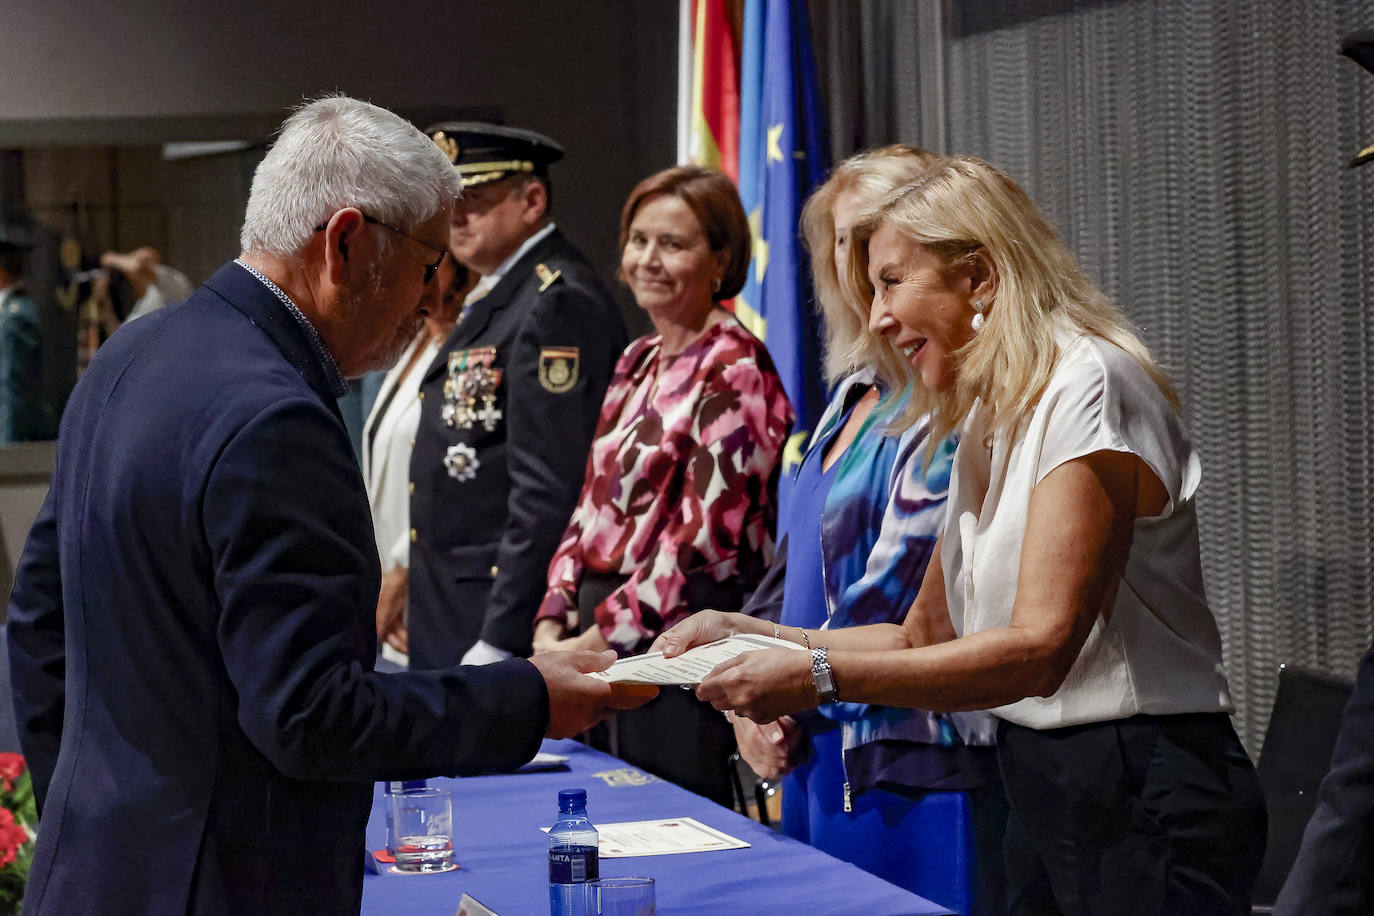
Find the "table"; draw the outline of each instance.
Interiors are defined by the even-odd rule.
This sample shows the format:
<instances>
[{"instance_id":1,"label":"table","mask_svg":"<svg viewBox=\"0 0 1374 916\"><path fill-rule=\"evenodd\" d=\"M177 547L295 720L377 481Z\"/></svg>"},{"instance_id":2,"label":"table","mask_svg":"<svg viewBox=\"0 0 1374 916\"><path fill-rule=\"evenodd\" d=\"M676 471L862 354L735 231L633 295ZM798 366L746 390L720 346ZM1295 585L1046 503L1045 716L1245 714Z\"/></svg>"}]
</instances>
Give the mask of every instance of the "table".
<instances>
[{"instance_id":1,"label":"table","mask_svg":"<svg viewBox=\"0 0 1374 916\"><path fill-rule=\"evenodd\" d=\"M857 916L897 916L901 914L950 914L948 910L672 784L651 777L617 759L570 740L544 742L543 750L568 756L570 771L510 774L429 781L450 788L453 802L455 857L462 868L447 874L410 876L367 873L364 882L362 913L453 916L465 891L503 916L548 913L547 840L542 830L556 819L558 789L584 787L588 794L588 814L593 824L689 816L752 844L749 849L601 860L602 877L645 875L655 877L658 913L662 916L695 913L853 914ZM384 807L379 783L367 831L368 849L385 846Z\"/></svg>"}]
</instances>

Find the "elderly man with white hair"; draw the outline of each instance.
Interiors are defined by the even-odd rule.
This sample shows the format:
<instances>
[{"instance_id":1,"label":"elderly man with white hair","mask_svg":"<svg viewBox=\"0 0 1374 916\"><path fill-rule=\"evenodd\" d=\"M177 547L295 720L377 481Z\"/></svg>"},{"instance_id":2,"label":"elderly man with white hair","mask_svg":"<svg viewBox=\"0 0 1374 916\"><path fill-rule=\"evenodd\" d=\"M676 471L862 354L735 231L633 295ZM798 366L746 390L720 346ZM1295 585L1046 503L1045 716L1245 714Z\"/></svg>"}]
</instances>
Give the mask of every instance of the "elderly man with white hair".
<instances>
[{"instance_id":1,"label":"elderly man with white hair","mask_svg":"<svg viewBox=\"0 0 1374 916\"><path fill-rule=\"evenodd\" d=\"M101 348L67 403L51 489L21 558L9 611L9 645L21 740L43 809L25 913L356 913L361 900L361 853L373 782L514 767L530 758L542 737L576 734L615 707L643 701L584 674L610 664L607 653L508 661L489 667L388 675L373 672L379 567L364 486L334 401L350 377L388 366L413 337L431 301L431 279L445 253L458 176L427 137L389 111L337 96L307 104L292 115L255 174L241 239L243 252L186 301L126 326Z\"/></svg>"}]
</instances>

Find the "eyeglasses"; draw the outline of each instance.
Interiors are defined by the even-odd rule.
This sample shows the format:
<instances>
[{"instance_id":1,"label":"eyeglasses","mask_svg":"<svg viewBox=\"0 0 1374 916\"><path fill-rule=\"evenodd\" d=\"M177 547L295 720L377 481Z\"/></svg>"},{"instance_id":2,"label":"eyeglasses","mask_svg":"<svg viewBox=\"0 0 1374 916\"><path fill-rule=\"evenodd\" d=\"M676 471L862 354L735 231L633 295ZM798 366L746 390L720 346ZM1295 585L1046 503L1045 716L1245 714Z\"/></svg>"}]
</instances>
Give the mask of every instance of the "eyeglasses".
<instances>
[{"instance_id":1,"label":"eyeglasses","mask_svg":"<svg viewBox=\"0 0 1374 916\"><path fill-rule=\"evenodd\" d=\"M424 268L423 284L428 285L448 254L447 250L438 248L396 227L381 221L365 213L361 213L365 223L380 226L398 234L417 243L430 250L438 253L438 258L431 264L426 264ZM322 223L314 228L315 233L322 231L327 227L327 223Z\"/></svg>"}]
</instances>

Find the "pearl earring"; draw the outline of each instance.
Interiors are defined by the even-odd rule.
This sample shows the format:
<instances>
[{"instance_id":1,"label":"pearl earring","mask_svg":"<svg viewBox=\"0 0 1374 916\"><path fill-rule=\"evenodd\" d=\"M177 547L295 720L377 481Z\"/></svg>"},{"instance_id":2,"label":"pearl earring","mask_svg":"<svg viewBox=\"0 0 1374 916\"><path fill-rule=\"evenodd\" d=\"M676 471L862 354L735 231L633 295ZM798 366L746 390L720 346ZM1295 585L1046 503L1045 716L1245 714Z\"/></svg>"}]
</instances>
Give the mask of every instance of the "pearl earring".
<instances>
[{"instance_id":1,"label":"pearl earring","mask_svg":"<svg viewBox=\"0 0 1374 916\"><path fill-rule=\"evenodd\" d=\"M983 325L985 320L984 311L984 302L981 298L973 302L973 307L976 313L973 318L971 324L974 332L978 332Z\"/></svg>"}]
</instances>

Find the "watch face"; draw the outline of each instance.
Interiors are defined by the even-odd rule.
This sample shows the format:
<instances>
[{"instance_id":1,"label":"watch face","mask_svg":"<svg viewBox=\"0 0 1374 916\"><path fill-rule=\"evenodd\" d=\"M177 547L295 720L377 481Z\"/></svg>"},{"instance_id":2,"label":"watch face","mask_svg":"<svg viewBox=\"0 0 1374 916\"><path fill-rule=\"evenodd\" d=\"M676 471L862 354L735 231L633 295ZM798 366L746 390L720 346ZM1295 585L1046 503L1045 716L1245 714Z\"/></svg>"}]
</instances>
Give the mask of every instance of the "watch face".
<instances>
[{"instance_id":1,"label":"watch face","mask_svg":"<svg viewBox=\"0 0 1374 916\"><path fill-rule=\"evenodd\" d=\"M813 681L822 702L831 702L835 699L837 691L835 689L832 676L832 672L828 665L820 670L813 671Z\"/></svg>"}]
</instances>

